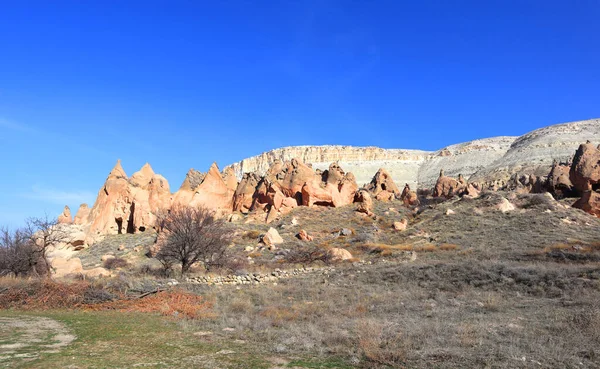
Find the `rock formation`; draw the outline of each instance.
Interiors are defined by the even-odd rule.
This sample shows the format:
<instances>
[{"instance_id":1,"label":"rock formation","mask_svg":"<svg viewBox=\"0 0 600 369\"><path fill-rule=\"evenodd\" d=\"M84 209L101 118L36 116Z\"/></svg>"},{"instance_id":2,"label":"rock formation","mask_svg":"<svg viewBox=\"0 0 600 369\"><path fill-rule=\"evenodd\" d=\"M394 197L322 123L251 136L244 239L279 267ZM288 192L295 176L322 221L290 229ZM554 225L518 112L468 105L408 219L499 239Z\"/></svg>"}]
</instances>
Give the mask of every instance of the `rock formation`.
<instances>
[{"instance_id":1,"label":"rock formation","mask_svg":"<svg viewBox=\"0 0 600 369\"><path fill-rule=\"evenodd\" d=\"M419 202L417 194L415 191L412 191L408 183L406 183L404 188L401 194L400 198L403 202L405 206L414 206L419 204Z\"/></svg>"},{"instance_id":2,"label":"rock formation","mask_svg":"<svg viewBox=\"0 0 600 369\"><path fill-rule=\"evenodd\" d=\"M573 185L570 179L570 165L562 165L555 161L547 178L546 182L545 189L552 193L556 199L560 199L566 197L570 197L574 195L574 190Z\"/></svg>"},{"instance_id":3,"label":"rock formation","mask_svg":"<svg viewBox=\"0 0 600 369\"><path fill-rule=\"evenodd\" d=\"M388 201L393 199L397 196L401 195L400 191L396 185L394 181L388 171L383 168L380 168L372 179L370 183L364 188L371 193L377 199L383 201Z\"/></svg>"},{"instance_id":4,"label":"rock formation","mask_svg":"<svg viewBox=\"0 0 600 369\"><path fill-rule=\"evenodd\" d=\"M600 189L600 146L598 147L588 141L586 144L580 145L575 154L569 174L570 180L577 191L582 192Z\"/></svg>"},{"instance_id":5,"label":"rock formation","mask_svg":"<svg viewBox=\"0 0 600 369\"><path fill-rule=\"evenodd\" d=\"M69 224L73 223L73 218L72 220L71 212L69 206L65 206L62 213L59 215L57 221L62 224Z\"/></svg>"},{"instance_id":6,"label":"rock formation","mask_svg":"<svg viewBox=\"0 0 600 369\"><path fill-rule=\"evenodd\" d=\"M320 175L313 175L313 178L305 183L302 187L301 193L302 199L302 204L306 206L321 205L339 207L353 203L358 186L352 173L345 173L337 163L332 163L329 168Z\"/></svg>"},{"instance_id":7,"label":"rock formation","mask_svg":"<svg viewBox=\"0 0 600 369\"><path fill-rule=\"evenodd\" d=\"M373 210L373 202L370 193L364 189L358 191L356 197L356 201L358 204L356 211L359 213L365 214L370 217L374 215Z\"/></svg>"},{"instance_id":8,"label":"rock formation","mask_svg":"<svg viewBox=\"0 0 600 369\"><path fill-rule=\"evenodd\" d=\"M88 206L88 205L84 203L82 204L81 204L75 216L73 224L80 225L86 224L88 223L89 215L91 210Z\"/></svg>"},{"instance_id":9,"label":"rock formation","mask_svg":"<svg viewBox=\"0 0 600 369\"><path fill-rule=\"evenodd\" d=\"M414 188L430 188L436 183L440 169L445 169L446 175L456 178L461 172L469 183L480 183L480 189L498 189L505 185L513 174L519 173L538 177L547 175L554 160L567 161L580 143L588 139L600 142L600 119L581 121L555 125L536 130L520 137L507 136L476 140L449 146L435 152L412 150L384 149L373 147L328 146L309 146L289 147L273 150L231 165L239 179L246 172L254 172L262 176L276 160L283 162L297 157L306 163L311 163L314 169L326 170L331 162L335 162L354 174L358 183L363 184L369 182L373 173L380 167L385 167L396 182L407 183Z\"/></svg>"}]
</instances>

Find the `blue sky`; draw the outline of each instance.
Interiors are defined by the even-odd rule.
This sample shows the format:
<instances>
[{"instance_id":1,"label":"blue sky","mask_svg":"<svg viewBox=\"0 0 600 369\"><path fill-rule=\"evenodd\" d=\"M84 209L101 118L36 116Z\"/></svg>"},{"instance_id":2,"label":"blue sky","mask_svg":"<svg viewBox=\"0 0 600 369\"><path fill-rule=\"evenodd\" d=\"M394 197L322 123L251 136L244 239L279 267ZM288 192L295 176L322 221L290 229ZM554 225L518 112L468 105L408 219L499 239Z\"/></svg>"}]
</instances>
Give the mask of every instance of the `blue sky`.
<instances>
[{"instance_id":1,"label":"blue sky","mask_svg":"<svg viewBox=\"0 0 600 369\"><path fill-rule=\"evenodd\" d=\"M190 167L205 171L213 160L223 165L281 146L335 144L436 150L449 144L498 135L518 135L554 123L600 117L600 32L596 26L600 15L599 0L562 1L232 1L0 1L0 196L0 224L14 224L29 215L58 214L66 203L75 211L81 202L91 203L118 157L130 175L147 161L169 180L174 192Z\"/></svg>"}]
</instances>

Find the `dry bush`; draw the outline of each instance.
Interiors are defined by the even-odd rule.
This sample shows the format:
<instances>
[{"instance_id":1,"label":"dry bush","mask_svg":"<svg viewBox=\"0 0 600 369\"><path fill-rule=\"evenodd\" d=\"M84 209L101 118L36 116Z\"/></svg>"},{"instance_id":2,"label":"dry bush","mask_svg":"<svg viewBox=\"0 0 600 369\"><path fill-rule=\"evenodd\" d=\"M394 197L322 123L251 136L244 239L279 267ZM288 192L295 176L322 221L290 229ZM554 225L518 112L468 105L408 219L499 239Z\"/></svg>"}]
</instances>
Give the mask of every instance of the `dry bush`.
<instances>
[{"instance_id":1,"label":"dry bush","mask_svg":"<svg viewBox=\"0 0 600 369\"><path fill-rule=\"evenodd\" d=\"M160 250L156 256L163 264L168 271L175 264L181 264L181 274L187 273L193 264L202 263L207 270L215 266L223 266L227 258L226 252L228 244L232 241L233 233L227 228L225 221L216 217L214 212L204 207L176 207L167 212L158 214L157 219L161 235L159 237Z\"/></svg>"},{"instance_id":2,"label":"dry bush","mask_svg":"<svg viewBox=\"0 0 600 369\"><path fill-rule=\"evenodd\" d=\"M329 265L332 261L331 254L327 252L327 250L321 247L314 245L308 245L302 245L291 250L285 257L285 261L291 264L309 265L316 262L322 262Z\"/></svg>"},{"instance_id":3,"label":"dry bush","mask_svg":"<svg viewBox=\"0 0 600 369\"><path fill-rule=\"evenodd\" d=\"M263 233L258 230L250 230L246 232L245 232L243 236L244 239L257 240L260 236Z\"/></svg>"},{"instance_id":4,"label":"dry bush","mask_svg":"<svg viewBox=\"0 0 600 369\"><path fill-rule=\"evenodd\" d=\"M0 308L5 309L9 308L34 309L77 308L90 304L112 300L115 296L101 289L86 281L79 281L71 283L61 283L50 280L30 280L8 287L0 296Z\"/></svg>"},{"instance_id":5,"label":"dry bush","mask_svg":"<svg viewBox=\"0 0 600 369\"><path fill-rule=\"evenodd\" d=\"M440 250L445 251L453 251L459 249L459 246L455 244L444 243L439 246L439 248Z\"/></svg>"},{"instance_id":6,"label":"dry bush","mask_svg":"<svg viewBox=\"0 0 600 369\"><path fill-rule=\"evenodd\" d=\"M201 296L180 290L173 290L171 291L160 291L152 295L142 298L138 298L126 300L121 300L90 306L88 308L94 310L117 310L125 312L160 313L161 315L178 318L199 319L213 318L217 315L212 311L213 303L206 300Z\"/></svg>"},{"instance_id":7,"label":"dry bush","mask_svg":"<svg viewBox=\"0 0 600 369\"><path fill-rule=\"evenodd\" d=\"M115 258L111 258L106 260L103 264L106 269L112 270L126 267L130 264L125 259L116 257Z\"/></svg>"},{"instance_id":8,"label":"dry bush","mask_svg":"<svg viewBox=\"0 0 600 369\"><path fill-rule=\"evenodd\" d=\"M287 322L298 320L300 315L295 309L292 309L288 306L268 306L261 310L260 315L261 316L268 319L272 326L279 327L283 326Z\"/></svg>"},{"instance_id":9,"label":"dry bush","mask_svg":"<svg viewBox=\"0 0 600 369\"><path fill-rule=\"evenodd\" d=\"M359 321L357 328L358 338L358 346L365 359L372 363L389 366L395 366L402 365L406 359L407 346L404 341L398 326L391 324L385 324L380 322L368 321Z\"/></svg>"},{"instance_id":10,"label":"dry bush","mask_svg":"<svg viewBox=\"0 0 600 369\"><path fill-rule=\"evenodd\" d=\"M414 249L415 251L424 252L433 252L437 250L437 247L433 244L426 244L424 245L415 247Z\"/></svg>"}]
</instances>

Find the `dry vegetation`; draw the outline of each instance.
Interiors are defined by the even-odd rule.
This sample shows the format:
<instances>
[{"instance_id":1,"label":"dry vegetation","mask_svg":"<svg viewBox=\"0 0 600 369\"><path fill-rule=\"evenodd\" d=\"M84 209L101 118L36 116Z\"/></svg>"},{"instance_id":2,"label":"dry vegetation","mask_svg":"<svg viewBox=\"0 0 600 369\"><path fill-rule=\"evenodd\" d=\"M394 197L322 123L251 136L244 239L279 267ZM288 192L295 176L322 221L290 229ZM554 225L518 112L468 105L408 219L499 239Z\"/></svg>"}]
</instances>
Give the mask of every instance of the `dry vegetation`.
<instances>
[{"instance_id":1,"label":"dry vegetation","mask_svg":"<svg viewBox=\"0 0 600 369\"><path fill-rule=\"evenodd\" d=\"M162 276L157 266L130 250L137 245L151 245L140 237L118 256L131 262L128 266L115 266L116 277L106 280L63 283L3 279L0 284L0 308L16 310L66 309L104 314L115 310L124 314L153 313L173 321L182 339L222 350L237 345L226 361L202 361L205 367L326 367L330 368L419 367L446 368L469 367L511 368L600 367L600 220L537 195L521 195L512 200L518 209L505 213L491 209L501 194L487 194L476 200L467 199L427 204L414 213L397 203L375 203L376 220L357 216L352 206L341 208L299 208L269 226L275 226L285 241L276 251L244 249L257 246L260 235L270 227L263 224L228 224L235 236L229 252L234 261L213 273L244 275L256 271L268 273L274 269L308 266L329 268L327 273L311 273L257 285L222 286L182 283L176 286ZM333 263L323 257L330 247L344 247L363 262ZM179 355L176 362L178 367L198 367L184 348L164 355ZM408 218L409 226L405 232L394 231L392 222ZM309 243L294 238L302 228L316 239ZM242 361L247 356L255 359L252 363ZM165 291L138 297L158 289ZM290 225L294 216L300 225ZM123 244L113 240L114 247Z\"/></svg>"}]
</instances>

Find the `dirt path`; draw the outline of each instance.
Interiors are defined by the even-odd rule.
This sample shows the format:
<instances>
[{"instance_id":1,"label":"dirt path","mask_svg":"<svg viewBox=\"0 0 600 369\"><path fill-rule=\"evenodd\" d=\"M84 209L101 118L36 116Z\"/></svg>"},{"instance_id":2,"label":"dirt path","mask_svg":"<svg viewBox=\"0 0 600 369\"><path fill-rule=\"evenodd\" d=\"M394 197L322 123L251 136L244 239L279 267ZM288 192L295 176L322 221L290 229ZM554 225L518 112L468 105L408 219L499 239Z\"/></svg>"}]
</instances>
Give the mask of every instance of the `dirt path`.
<instances>
[{"instance_id":1,"label":"dirt path","mask_svg":"<svg viewBox=\"0 0 600 369\"><path fill-rule=\"evenodd\" d=\"M58 352L73 341L77 337L71 334L64 324L49 318L29 316L20 316L18 317L0 317L0 368L5 367L10 367L17 362L31 360L36 358L42 353L53 353Z\"/></svg>"}]
</instances>

